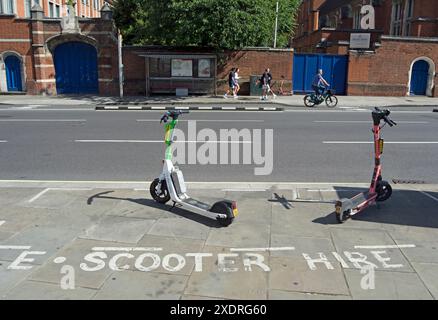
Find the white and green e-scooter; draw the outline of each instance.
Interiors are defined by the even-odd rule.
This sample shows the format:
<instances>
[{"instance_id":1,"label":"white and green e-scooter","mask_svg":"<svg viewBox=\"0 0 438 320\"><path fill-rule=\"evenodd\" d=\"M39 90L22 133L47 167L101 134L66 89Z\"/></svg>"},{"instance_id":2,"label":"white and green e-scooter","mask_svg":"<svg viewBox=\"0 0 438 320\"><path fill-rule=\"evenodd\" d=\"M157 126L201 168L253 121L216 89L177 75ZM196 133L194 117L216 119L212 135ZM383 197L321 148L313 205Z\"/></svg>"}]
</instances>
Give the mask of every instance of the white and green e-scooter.
<instances>
[{"instance_id":1,"label":"white and green e-scooter","mask_svg":"<svg viewBox=\"0 0 438 320\"><path fill-rule=\"evenodd\" d=\"M182 172L178 168L173 165L172 161L173 149L172 151L173 135L174 129L178 122L178 117L184 113L188 113L188 110L173 110L165 113L161 119L160 123L165 122L165 141L166 146L165 157L163 161L163 170L159 177L154 180L150 186L150 192L153 199L158 202L163 204L171 200L177 205L185 209L210 218L215 219L223 226L228 226L238 214L237 206L235 201L223 200L216 202L212 206L192 198L187 195L187 190Z\"/></svg>"}]
</instances>

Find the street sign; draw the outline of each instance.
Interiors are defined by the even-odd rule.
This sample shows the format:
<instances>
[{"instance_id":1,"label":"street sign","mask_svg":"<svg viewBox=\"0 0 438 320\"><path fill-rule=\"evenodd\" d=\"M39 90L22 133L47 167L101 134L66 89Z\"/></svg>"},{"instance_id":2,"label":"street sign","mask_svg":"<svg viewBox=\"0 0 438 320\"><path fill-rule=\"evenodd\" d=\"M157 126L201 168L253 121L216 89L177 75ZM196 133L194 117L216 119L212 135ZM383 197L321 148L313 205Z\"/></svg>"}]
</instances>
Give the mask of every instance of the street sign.
<instances>
[{"instance_id":1,"label":"street sign","mask_svg":"<svg viewBox=\"0 0 438 320\"><path fill-rule=\"evenodd\" d=\"M370 46L370 42L371 34L369 33L351 33L350 36L350 48L353 49L368 49Z\"/></svg>"}]
</instances>

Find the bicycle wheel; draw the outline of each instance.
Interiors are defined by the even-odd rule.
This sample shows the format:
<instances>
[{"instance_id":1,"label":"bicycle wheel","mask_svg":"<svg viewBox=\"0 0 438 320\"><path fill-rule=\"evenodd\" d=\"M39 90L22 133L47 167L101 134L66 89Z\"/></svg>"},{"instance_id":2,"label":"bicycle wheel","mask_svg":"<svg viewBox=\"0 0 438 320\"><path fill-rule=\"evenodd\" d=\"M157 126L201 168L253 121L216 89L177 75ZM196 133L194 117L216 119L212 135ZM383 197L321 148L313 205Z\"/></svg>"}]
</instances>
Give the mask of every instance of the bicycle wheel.
<instances>
[{"instance_id":1,"label":"bicycle wheel","mask_svg":"<svg viewBox=\"0 0 438 320\"><path fill-rule=\"evenodd\" d=\"M338 100L336 96L330 95L326 97L325 102L327 106L328 107L332 108L336 107L336 106L338 102Z\"/></svg>"},{"instance_id":2,"label":"bicycle wheel","mask_svg":"<svg viewBox=\"0 0 438 320\"><path fill-rule=\"evenodd\" d=\"M305 106L309 107L313 107L315 106L315 102L312 95L310 94L306 95L305 94L304 101Z\"/></svg>"}]
</instances>

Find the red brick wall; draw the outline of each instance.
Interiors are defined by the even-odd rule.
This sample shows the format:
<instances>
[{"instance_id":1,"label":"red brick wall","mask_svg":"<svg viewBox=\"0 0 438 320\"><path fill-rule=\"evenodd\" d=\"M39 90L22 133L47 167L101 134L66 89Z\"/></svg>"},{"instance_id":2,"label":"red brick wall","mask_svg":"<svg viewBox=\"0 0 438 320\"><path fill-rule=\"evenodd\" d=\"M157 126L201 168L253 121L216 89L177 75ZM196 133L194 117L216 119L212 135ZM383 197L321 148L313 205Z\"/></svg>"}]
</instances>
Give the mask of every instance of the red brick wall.
<instances>
[{"instance_id":1,"label":"red brick wall","mask_svg":"<svg viewBox=\"0 0 438 320\"><path fill-rule=\"evenodd\" d=\"M50 38L60 36L61 31L60 20L46 19L37 21L33 21L29 19L17 19L13 16L8 16L2 15L0 18L0 33L2 40L0 43L0 54L8 51L12 51L18 53L23 58L26 82L24 89L30 94L56 94L55 73L55 69L52 54L47 46ZM59 37L59 42L68 41L80 41L86 37L90 38L92 43L96 44L98 57L99 93L103 95L118 95L118 64L116 30L112 21L97 19L80 20L80 26L82 34L82 38L77 39L69 35ZM3 40L11 38L11 42ZM15 38L22 41L13 41Z\"/></svg>"},{"instance_id":2,"label":"red brick wall","mask_svg":"<svg viewBox=\"0 0 438 320\"><path fill-rule=\"evenodd\" d=\"M129 48L124 48L123 51L124 77L124 92L127 96L132 95L134 96L139 95L146 95L146 85L145 81L146 77L145 72L145 58L138 55L141 51L141 49Z\"/></svg>"},{"instance_id":3,"label":"red brick wall","mask_svg":"<svg viewBox=\"0 0 438 320\"><path fill-rule=\"evenodd\" d=\"M251 50L233 51L225 52L223 56L218 59L218 70L217 79L218 93L225 92L228 87L228 75L232 67L239 67L240 70L239 75L240 78L239 83L241 87L240 94L245 95L250 94L250 75L261 75L266 68L270 68L274 81L278 81L285 80L285 89L290 90L291 86L293 62L293 50L288 50Z\"/></svg>"},{"instance_id":4,"label":"red brick wall","mask_svg":"<svg viewBox=\"0 0 438 320\"><path fill-rule=\"evenodd\" d=\"M348 95L392 96L405 96L408 91L409 74L412 62L416 59L423 56L433 59L436 69L438 65L438 42L411 42L382 39L382 47L376 50L376 53L360 55L354 53L350 53L348 79ZM438 97L438 91L435 87L432 92L433 96ZM437 78L435 75L435 85L438 83Z\"/></svg>"},{"instance_id":5,"label":"red brick wall","mask_svg":"<svg viewBox=\"0 0 438 320\"><path fill-rule=\"evenodd\" d=\"M0 16L0 33L2 39L18 39L26 41L24 42L6 42L4 41L0 42L0 53L11 51L18 53L23 58L26 80L25 87L28 88L33 86L31 81L34 77L33 59L32 50L30 39L30 20L16 19L12 16Z\"/></svg>"},{"instance_id":6,"label":"red brick wall","mask_svg":"<svg viewBox=\"0 0 438 320\"><path fill-rule=\"evenodd\" d=\"M291 85L293 57L293 50L258 49L258 50L227 51L217 55L217 91L219 94L226 90L228 85L228 74L231 68L235 67L239 67L240 71L239 73L241 89L240 94L245 95L250 94L250 75L261 75L265 68L270 68L274 81L281 80L283 75L285 82L284 89L290 89ZM126 95L146 95L145 70L145 58L138 55L145 52L145 48L139 47L125 47L123 50L123 59L125 79L124 80L124 91ZM167 53L190 54L192 51L186 51L166 48ZM213 54L211 51L206 51L198 47L197 52ZM159 52L163 52L163 48L156 48ZM148 53L155 49L147 48Z\"/></svg>"}]
</instances>

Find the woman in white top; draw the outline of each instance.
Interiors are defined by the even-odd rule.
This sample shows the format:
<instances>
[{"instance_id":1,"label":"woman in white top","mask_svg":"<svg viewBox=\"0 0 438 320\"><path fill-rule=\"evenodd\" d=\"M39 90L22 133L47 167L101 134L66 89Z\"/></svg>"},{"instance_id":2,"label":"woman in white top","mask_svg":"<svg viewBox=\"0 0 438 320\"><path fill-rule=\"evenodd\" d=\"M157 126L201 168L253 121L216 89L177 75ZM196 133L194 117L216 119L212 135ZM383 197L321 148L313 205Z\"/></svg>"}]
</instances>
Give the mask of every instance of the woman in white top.
<instances>
[{"instance_id":1,"label":"woman in white top","mask_svg":"<svg viewBox=\"0 0 438 320\"><path fill-rule=\"evenodd\" d=\"M239 85L238 81L240 78L238 74L238 73L240 70L241 69L237 68L235 70L235 85L234 98L237 98L237 93L238 93L240 89L240 85Z\"/></svg>"}]
</instances>

